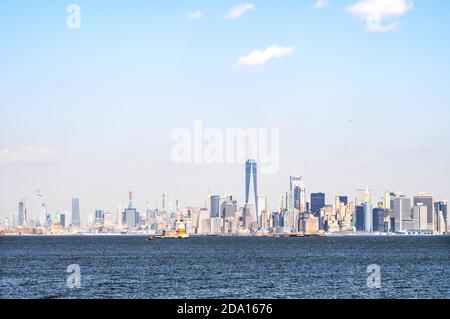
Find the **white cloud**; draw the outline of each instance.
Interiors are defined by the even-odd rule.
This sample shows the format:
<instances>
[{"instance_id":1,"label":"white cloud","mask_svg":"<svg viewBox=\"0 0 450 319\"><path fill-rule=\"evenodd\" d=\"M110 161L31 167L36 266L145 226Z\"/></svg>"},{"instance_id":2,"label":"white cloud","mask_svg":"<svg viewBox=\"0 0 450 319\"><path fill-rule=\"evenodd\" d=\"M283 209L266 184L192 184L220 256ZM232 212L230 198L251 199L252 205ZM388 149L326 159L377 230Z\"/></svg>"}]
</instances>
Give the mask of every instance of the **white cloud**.
<instances>
[{"instance_id":1,"label":"white cloud","mask_svg":"<svg viewBox=\"0 0 450 319\"><path fill-rule=\"evenodd\" d=\"M190 20L195 20L199 19L203 17L203 15L202 11L198 10L196 11L190 11L186 13L186 18Z\"/></svg>"},{"instance_id":2,"label":"white cloud","mask_svg":"<svg viewBox=\"0 0 450 319\"><path fill-rule=\"evenodd\" d=\"M237 64L241 66L260 67L267 63L270 60L274 58L281 58L292 54L295 48L282 47L275 45L273 45L263 50L258 49L253 51L249 54L245 56L240 57Z\"/></svg>"},{"instance_id":3,"label":"white cloud","mask_svg":"<svg viewBox=\"0 0 450 319\"><path fill-rule=\"evenodd\" d=\"M328 6L328 0L316 0L316 2L313 6L313 8L318 8L316 9L324 8Z\"/></svg>"},{"instance_id":4,"label":"white cloud","mask_svg":"<svg viewBox=\"0 0 450 319\"><path fill-rule=\"evenodd\" d=\"M231 8L227 15L225 17L229 19L235 19L240 17L244 14L251 11L253 11L257 8L254 5L250 3L245 3L247 4L241 4Z\"/></svg>"},{"instance_id":5,"label":"white cloud","mask_svg":"<svg viewBox=\"0 0 450 319\"><path fill-rule=\"evenodd\" d=\"M366 21L367 27L369 31L382 32L386 32L396 30L399 28L399 24L396 22L386 25L382 25L382 21L392 19L401 16L407 12L412 8L413 4L411 0L361 0L354 4L347 7L347 11L361 19Z\"/></svg>"},{"instance_id":6,"label":"white cloud","mask_svg":"<svg viewBox=\"0 0 450 319\"><path fill-rule=\"evenodd\" d=\"M12 165L16 164L31 165L41 165L50 164L56 161L57 156L57 152L52 148L48 147L36 146L31 146L27 147L8 148L0 149L0 165Z\"/></svg>"}]
</instances>

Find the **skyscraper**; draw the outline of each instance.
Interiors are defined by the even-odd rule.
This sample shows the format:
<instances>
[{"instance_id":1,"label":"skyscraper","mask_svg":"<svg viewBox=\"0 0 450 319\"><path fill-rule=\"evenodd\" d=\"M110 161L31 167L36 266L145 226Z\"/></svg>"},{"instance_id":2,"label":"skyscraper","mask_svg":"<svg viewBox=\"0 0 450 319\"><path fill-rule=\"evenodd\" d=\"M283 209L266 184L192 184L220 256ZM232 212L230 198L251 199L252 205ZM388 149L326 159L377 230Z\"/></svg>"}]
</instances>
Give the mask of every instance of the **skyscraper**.
<instances>
[{"instance_id":1,"label":"skyscraper","mask_svg":"<svg viewBox=\"0 0 450 319\"><path fill-rule=\"evenodd\" d=\"M24 226L26 223L26 212L25 201L26 200L22 199L19 201L18 208L18 226Z\"/></svg>"},{"instance_id":2,"label":"skyscraper","mask_svg":"<svg viewBox=\"0 0 450 319\"><path fill-rule=\"evenodd\" d=\"M292 195L293 204L293 208L297 209L301 212L304 212L306 209L306 193L304 184L303 179L303 177L300 177L290 176L290 192Z\"/></svg>"},{"instance_id":3,"label":"skyscraper","mask_svg":"<svg viewBox=\"0 0 450 319\"><path fill-rule=\"evenodd\" d=\"M403 196L398 196L395 198L394 207L395 228L395 232L402 232L406 230L405 225L405 221L411 219L411 199Z\"/></svg>"},{"instance_id":4,"label":"skyscraper","mask_svg":"<svg viewBox=\"0 0 450 319\"><path fill-rule=\"evenodd\" d=\"M72 226L76 227L80 227L81 224L80 219L80 213L79 202L79 198L73 198L72 201Z\"/></svg>"},{"instance_id":5,"label":"skyscraper","mask_svg":"<svg viewBox=\"0 0 450 319\"><path fill-rule=\"evenodd\" d=\"M449 223L448 204L446 200L443 201L440 201L435 203L435 207L436 215L437 217L441 211L445 223L447 228L449 228L450 227Z\"/></svg>"},{"instance_id":6,"label":"skyscraper","mask_svg":"<svg viewBox=\"0 0 450 319\"><path fill-rule=\"evenodd\" d=\"M246 161L245 168L246 173L245 206L248 206L253 200L254 207L256 208L255 212L257 221L259 220L258 213L258 204L257 181L257 164L255 160L250 159ZM250 194L251 190L253 190L253 194Z\"/></svg>"},{"instance_id":7,"label":"skyscraper","mask_svg":"<svg viewBox=\"0 0 450 319\"><path fill-rule=\"evenodd\" d=\"M384 220L385 210L381 208L374 208L373 211L373 231L376 232L384 232L385 230Z\"/></svg>"},{"instance_id":8,"label":"skyscraper","mask_svg":"<svg viewBox=\"0 0 450 319\"><path fill-rule=\"evenodd\" d=\"M316 217L320 215L320 212L323 207L325 207L325 194L320 192L318 193L311 193L311 211Z\"/></svg>"},{"instance_id":9,"label":"skyscraper","mask_svg":"<svg viewBox=\"0 0 450 319\"><path fill-rule=\"evenodd\" d=\"M97 225L104 225L105 214L104 210L96 210L95 213L94 220L94 224Z\"/></svg>"},{"instance_id":10,"label":"skyscraper","mask_svg":"<svg viewBox=\"0 0 450 319\"><path fill-rule=\"evenodd\" d=\"M129 200L128 207L123 211L122 216L122 224L128 226L126 227L134 228L138 226L139 224L139 214L135 208L133 208L132 197L132 192L130 189L129 194Z\"/></svg>"},{"instance_id":11,"label":"skyscraper","mask_svg":"<svg viewBox=\"0 0 450 319\"><path fill-rule=\"evenodd\" d=\"M428 215L427 210L427 206L425 206L421 203L419 203L413 207L413 215L412 213L414 224L414 229L412 230L416 230L420 232L425 231L428 229L427 217Z\"/></svg>"},{"instance_id":12,"label":"skyscraper","mask_svg":"<svg viewBox=\"0 0 450 319\"><path fill-rule=\"evenodd\" d=\"M63 211L61 214L60 212L60 224L62 228L65 228L66 226L66 215Z\"/></svg>"},{"instance_id":13,"label":"skyscraper","mask_svg":"<svg viewBox=\"0 0 450 319\"><path fill-rule=\"evenodd\" d=\"M434 200L432 195L428 193L421 193L418 195L414 196L414 203L413 201L414 206L415 206L420 203L427 207L427 218L428 230L432 231L436 229L436 220L434 206Z\"/></svg>"},{"instance_id":14,"label":"skyscraper","mask_svg":"<svg viewBox=\"0 0 450 319\"><path fill-rule=\"evenodd\" d=\"M356 205L356 210L355 214L356 220L355 226L357 231L364 231L365 222L364 219L364 207L360 205L358 205L357 207Z\"/></svg>"},{"instance_id":15,"label":"skyscraper","mask_svg":"<svg viewBox=\"0 0 450 319\"><path fill-rule=\"evenodd\" d=\"M386 191L384 197L383 205L385 209L390 210L392 210L394 207L394 205L396 194L392 192L388 191Z\"/></svg>"},{"instance_id":16,"label":"skyscraper","mask_svg":"<svg viewBox=\"0 0 450 319\"><path fill-rule=\"evenodd\" d=\"M366 203L363 205L364 223L364 231L367 232L372 232L373 230L373 211L372 204L368 203Z\"/></svg>"},{"instance_id":17,"label":"skyscraper","mask_svg":"<svg viewBox=\"0 0 450 319\"><path fill-rule=\"evenodd\" d=\"M210 217L212 218L216 218L221 217L220 214L220 196L214 195L215 196L211 196L210 213Z\"/></svg>"}]
</instances>

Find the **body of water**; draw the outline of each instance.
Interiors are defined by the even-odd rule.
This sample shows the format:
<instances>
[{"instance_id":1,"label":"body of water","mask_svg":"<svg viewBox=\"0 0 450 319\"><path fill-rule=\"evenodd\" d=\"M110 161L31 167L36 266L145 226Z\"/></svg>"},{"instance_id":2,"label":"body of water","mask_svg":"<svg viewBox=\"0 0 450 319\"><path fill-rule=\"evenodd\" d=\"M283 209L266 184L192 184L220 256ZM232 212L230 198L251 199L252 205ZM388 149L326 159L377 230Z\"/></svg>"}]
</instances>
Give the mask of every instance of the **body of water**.
<instances>
[{"instance_id":1,"label":"body of water","mask_svg":"<svg viewBox=\"0 0 450 319\"><path fill-rule=\"evenodd\" d=\"M0 298L7 298L336 298L450 298L450 237L356 237L294 238L226 237L193 237L181 240L161 240L147 241L145 237L118 236L34 237L5 237L0 237ZM81 288L68 289L67 280L70 275L66 268L73 264L79 265ZM368 288L368 265L378 265L380 270L381 288Z\"/></svg>"}]
</instances>

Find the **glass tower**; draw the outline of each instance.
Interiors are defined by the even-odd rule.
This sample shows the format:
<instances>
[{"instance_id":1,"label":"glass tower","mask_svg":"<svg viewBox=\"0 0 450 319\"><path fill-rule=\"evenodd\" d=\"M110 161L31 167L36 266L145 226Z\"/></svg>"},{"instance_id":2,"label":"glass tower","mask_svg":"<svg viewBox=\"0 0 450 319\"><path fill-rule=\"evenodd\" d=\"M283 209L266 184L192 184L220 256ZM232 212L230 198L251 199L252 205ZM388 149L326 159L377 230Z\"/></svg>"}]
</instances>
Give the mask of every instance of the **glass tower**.
<instances>
[{"instance_id":1,"label":"glass tower","mask_svg":"<svg viewBox=\"0 0 450 319\"><path fill-rule=\"evenodd\" d=\"M245 168L246 172L246 186L245 199L245 203L246 207L249 203L249 200L254 200L254 203L256 211L256 219L259 223L258 212L258 204L257 181L257 164L255 160L248 159L246 162ZM251 197L250 193L253 188L253 193Z\"/></svg>"},{"instance_id":2,"label":"glass tower","mask_svg":"<svg viewBox=\"0 0 450 319\"><path fill-rule=\"evenodd\" d=\"M77 198L73 198L72 201L72 226L79 227L80 227L80 216L79 199Z\"/></svg>"}]
</instances>

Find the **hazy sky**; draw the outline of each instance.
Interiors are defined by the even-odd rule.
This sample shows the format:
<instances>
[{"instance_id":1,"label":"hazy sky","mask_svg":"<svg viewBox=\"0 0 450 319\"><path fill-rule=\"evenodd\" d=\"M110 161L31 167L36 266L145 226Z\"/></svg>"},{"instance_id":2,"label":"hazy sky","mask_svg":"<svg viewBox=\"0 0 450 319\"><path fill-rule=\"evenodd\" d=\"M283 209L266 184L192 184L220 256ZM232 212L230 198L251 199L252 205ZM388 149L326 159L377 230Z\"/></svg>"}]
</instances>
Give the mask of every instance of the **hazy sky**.
<instances>
[{"instance_id":1,"label":"hazy sky","mask_svg":"<svg viewBox=\"0 0 450 319\"><path fill-rule=\"evenodd\" d=\"M450 160L450 2L435 0L382 0L202 1L16 1L0 1L0 219L16 211L19 198L27 198L31 217L35 217L35 190L40 189L51 212L57 209L70 209L71 197L79 197L83 220L96 209L113 209L127 201L127 189L133 189L137 208L142 210L148 200L154 206L164 192L180 200L181 205L203 205L206 193L231 193L242 203L244 195L244 168L242 164L212 165L178 165L171 162L171 133L178 127L192 128L194 120L202 120L205 127L230 128L280 128L280 169L277 174L260 176L259 193L269 196L271 208L275 208L277 196L287 190L289 175L304 176L307 192L324 191L329 202L338 194L354 195L355 188L370 186L377 200L385 190L400 190L410 195L423 191L433 192L438 198L449 198ZM72 2L81 7L81 29L69 29L66 24L67 7Z\"/></svg>"}]
</instances>

